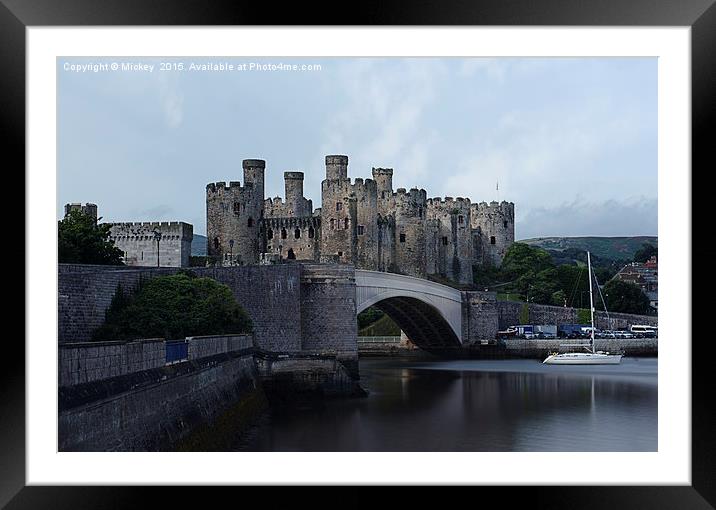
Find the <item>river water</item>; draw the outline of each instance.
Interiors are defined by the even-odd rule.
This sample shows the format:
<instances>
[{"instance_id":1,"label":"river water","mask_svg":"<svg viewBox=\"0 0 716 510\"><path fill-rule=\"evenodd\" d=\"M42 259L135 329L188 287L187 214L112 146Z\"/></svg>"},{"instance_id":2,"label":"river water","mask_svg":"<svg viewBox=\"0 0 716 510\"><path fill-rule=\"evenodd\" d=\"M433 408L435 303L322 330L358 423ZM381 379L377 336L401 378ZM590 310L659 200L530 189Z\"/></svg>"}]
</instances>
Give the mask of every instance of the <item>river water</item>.
<instances>
[{"instance_id":1,"label":"river water","mask_svg":"<svg viewBox=\"0 0 716 510\"><path fill-rule=\"evenodd\" d=\"M487 360L423 361L391 358L369 359L360 361L361 385L370 392L366 398L343 399L301 404L268 412L228 449L251 451L613 451L657 451L657 358L625 358L617 366L566 366L544 365L537 360Z\"/></svg>"}]
</instances>

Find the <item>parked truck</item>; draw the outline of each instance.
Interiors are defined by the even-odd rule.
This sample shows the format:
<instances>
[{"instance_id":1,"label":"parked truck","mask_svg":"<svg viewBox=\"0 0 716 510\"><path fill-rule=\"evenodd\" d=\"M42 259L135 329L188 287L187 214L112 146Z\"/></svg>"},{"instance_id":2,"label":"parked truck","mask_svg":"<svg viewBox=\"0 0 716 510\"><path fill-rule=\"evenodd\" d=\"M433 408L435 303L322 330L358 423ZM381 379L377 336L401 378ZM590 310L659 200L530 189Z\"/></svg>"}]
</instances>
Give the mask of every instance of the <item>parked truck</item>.
<instances>
[{"instance_id":1,"label":"parked truck","mask_svg":"<svg viewBox=\"0 0 716 510\"><path fill-rule=\"evenodd\" d=\"M559 324L557 334L559 338L584 338L584 328L589 328L589 325L581 324Z\"/></svg>"},{"instance_id":2,"label":"parked truck","mask_svg":"<svg viewBox=\"0 0 716 510\"><path fill-rule=\"evenodd\" d=\"M534 325L533 330L536 338L545 339L553 339L557 337L557 325Z\"/></svg>"}]
</instances>

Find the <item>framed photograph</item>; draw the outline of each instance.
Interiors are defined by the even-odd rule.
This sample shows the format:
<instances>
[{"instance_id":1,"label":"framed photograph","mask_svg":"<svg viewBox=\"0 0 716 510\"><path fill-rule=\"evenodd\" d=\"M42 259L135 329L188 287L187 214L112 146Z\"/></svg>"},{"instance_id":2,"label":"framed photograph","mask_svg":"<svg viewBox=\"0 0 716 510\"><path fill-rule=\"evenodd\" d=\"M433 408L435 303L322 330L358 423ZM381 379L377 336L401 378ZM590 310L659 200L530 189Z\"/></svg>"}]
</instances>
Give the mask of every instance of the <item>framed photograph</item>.
<instances>
[{"instance_id":1,"label":"framed photograph","mask_svg":"<svg viewBox=\"0 0 716 510\"><path fill-rule=\"evenodd\" d=\"M714 112L716 8L710 0L576 6L563 2L453 4L406 10L390 4L343 21L254 11L239 13L219 2L209 11L181 1L164 12L140 5L2 1L0 20L9 149L26 172L26 344L16 346L2 398L2 506L75 508L133 494L131 489L69 486L198 485L526 485L529 499L565 491L550 508L634 506L708 508L716 497L706 346L691 340L691 169L708 164L706 127ZM248 440L201 443L201 429L184 434L197 413L160 406L176 428L149 435L158 408L132 393L138 387L157 398L211 404L229 390L206 391L206 378L243 377L244 355L255 367L242 388L261 383L286 400L286 372L344 392L373 394L359 403L306 406L254 427ZM138 290L156 277L212 280L226 286L253 325L239 335L236 324L207 332L171 319L171 331L152 317L129 334L108 318L130 280ZM69 249L58 236L58 220L103 218L123 271L100 271L93 259L62 259ZM558 263L520 287L499 271L511 245L570 259L585 285L558 285ZM596 236L638 237L644 251L661 237L661 300L647 281L656 271L656 256L607 268L605 251L553 243ZM587 341L584 356L620 364L621 374L602 367L560 378L546 372L576 355L551 353L578 334ZM599 278L620 279L644 284L643 321ZM437 357L398 363L365 357L373 349L381 354L414 350ZM638 335L647 359L613 353ZM478 370L465 361L441 361L440 355L457 351L482 360ZM485 359L491 350L519 349L509 365ZM106 441L119 419L129 434ZM132 428L130 411L154 416ZM648 342L657 325L662 343ZM162 438L178 436L169 449Z\"/></svg>"}]
</instances>

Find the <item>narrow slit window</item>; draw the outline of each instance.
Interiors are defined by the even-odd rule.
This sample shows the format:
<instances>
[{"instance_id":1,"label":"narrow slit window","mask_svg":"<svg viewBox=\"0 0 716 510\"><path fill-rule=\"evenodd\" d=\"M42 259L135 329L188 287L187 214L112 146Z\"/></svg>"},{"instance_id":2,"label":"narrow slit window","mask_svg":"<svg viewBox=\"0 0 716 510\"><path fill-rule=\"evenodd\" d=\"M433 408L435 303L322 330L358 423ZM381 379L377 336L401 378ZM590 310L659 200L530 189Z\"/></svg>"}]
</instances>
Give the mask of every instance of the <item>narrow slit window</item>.
<instances>
[{"instance_id":1,"label":"narrow slit window","mask_svg":"<svg viewBox=\"0 0 716 510\"><path fill-rule=\"evenodd\" d=\"M448 237L442 237L442 244L445 246L449 245L448 244Z\"/></svg>"},{"instance_id":2,"label":"narrow slit window","mask_svg":"<svg viewBox=\"0 0 716 510\"><path fill-rule=\"evenodd\" d=\"M294 232L294 238L296 239L300 239L301 235L301 232L299 228L296 228Z\"/></svg>"},{"instance_id":3,"label":"narrow slit window","mask_svg":"<svg viewBox=\"0 0 716 510\"><path fill-rule=\"evenodd\" d=\"M496 240L495 236L491 236L490 239L490 243L491 245L495 245L496 244Z\"/></svg>"},{"instance_id":4,"label":"narrow slit window","mask_svg":"<svg viewBox=\"0 0 716 510\"><path fill-rule=\"evenodd\" d=\"M406 239L406 235L403 233L401 233L399 237L401 243L404 243Z\"/></svg>"},{"instance_id":5,"label":"narrow slit window","mask_svg":"<svg viewBox=\"0 0 716 510\"><path fill-rule=\"evenodd\" d=\"M357 234L360 235L364 235L364 226L362 225L358 225L357 230Z\"/></svg>"},{"instance_id":6,"label":"narrow slit window","mask_svg":"<svg viewBox=\"0 0 716 510\"><path fill-rule=\"evenodd\" d=\"M287 237L287 232L285 228L282 228L281 233L281 239L286 239Z\"/></svg>"}]
</instances>

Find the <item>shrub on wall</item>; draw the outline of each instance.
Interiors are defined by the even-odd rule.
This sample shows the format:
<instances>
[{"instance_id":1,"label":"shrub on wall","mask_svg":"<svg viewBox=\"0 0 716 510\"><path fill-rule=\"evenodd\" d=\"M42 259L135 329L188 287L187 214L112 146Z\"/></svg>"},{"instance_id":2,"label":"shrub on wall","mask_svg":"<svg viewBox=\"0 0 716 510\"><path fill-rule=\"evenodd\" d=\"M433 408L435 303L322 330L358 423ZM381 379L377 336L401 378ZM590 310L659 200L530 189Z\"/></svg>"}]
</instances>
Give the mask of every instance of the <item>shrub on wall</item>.
<instances>
[{"instance_id":1,"label":"shrub on wall","mask_svg":"<svg viewBox=\"0 0 716 510\"><path fill-rule=\"evenodd\" d=\"M591 316L590 311L589 309L578 309L577 312L577 320L579 324L589 324L591 320Z\"/></svg>"},{"instance_id":2,"label":"shrub on wall","mask_svg":"<svg viewBox=\"0 0 716 510\"><path fill-rule=\"evenodd\" d=\"M248 315L236 301L229 287L209 278L197 277L189 271L184 271L174 275L158 277L142 283L133 296L129 296L120 285L117 290L112 302L106 313L105 324L93 332L93 341L125 340L158 337L169 339L183 338L187 336L233 334L247 333L252 331L252 322Z\"/></svg>"}]
</instances>

